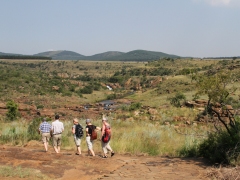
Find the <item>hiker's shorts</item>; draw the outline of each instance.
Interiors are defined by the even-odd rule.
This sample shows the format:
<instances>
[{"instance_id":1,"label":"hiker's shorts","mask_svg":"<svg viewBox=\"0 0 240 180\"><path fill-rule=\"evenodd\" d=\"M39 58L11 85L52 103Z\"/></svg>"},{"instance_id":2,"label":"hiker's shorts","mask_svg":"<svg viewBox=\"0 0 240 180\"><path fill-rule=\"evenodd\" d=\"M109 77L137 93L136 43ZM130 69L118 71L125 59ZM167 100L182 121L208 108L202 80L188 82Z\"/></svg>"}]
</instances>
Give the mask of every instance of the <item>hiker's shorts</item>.
<instances>
[{"instance_id":1,"label":"hiker's shorts","mask_svg":"<svg viewBox=\"0 0 240 180\"><path fill-rule=\"evenodd\" d=\"M58 135L53 135L53 146L60 146L61 144L61 138L62 140L61 134L56 134Z\"/></svg>"},{"instance_id":2,"label":"hiker's shorts","mask_svg":"<svg viewBox=\"0 0 240 180\"><path fill-rule=\"evenodd\" d=\"M78 146L79 147L81 143L81 138L74 137L74 139L76 146Z\"/></svg>"},{"instance_id":3,"label":"hiker's shorts","mask_svg":"<svg viewBox=\"0 0 240 180\"><path fill-rule=\"evenodd\" d=\"M108 150L112 152L112 149L110 145L110 141L109 141L106 143L105 144L102 140L101 143L104 154L107 154Z\"/></svg>"},{"instance_id":4,"label":"hiker's shorts","mask_svg":"<svg viewBox=\"0 0 240 180\"><path fill-rule=\"evenodd\" d=\"M89 150L92 150L93 146L93 141L90 140L90 136L87 136L86 139L87 145Z\"/></svg>"},{"instance_id":5,"label":"hiker's shorts","mask_svg":"<svg viewBox=\"0 0 240 180\"><path fill-rule=\"evenodd\" d=\"M42 139L43 143L45 143L49 141L50 137L50 133L42 133Z\"/></svg>"}]
</instances>

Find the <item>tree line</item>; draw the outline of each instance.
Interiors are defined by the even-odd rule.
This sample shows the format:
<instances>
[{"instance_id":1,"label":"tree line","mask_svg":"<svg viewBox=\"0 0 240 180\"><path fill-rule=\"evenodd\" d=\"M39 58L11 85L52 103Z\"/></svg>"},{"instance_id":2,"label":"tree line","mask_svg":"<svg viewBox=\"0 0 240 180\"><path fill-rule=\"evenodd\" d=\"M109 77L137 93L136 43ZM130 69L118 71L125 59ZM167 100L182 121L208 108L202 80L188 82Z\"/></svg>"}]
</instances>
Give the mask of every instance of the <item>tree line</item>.
<instances>
[{"instance_id":1,"label":"tree line","mask_svg":"<svg viewBox=\"0 0 240 180\"><path fill-rule=\"evenodd\" d=\"M41 56L26 55L0 55L0 59L36 59L47 60L51 60L52 58L51 57Z\"/></svg>"}]
</instances>

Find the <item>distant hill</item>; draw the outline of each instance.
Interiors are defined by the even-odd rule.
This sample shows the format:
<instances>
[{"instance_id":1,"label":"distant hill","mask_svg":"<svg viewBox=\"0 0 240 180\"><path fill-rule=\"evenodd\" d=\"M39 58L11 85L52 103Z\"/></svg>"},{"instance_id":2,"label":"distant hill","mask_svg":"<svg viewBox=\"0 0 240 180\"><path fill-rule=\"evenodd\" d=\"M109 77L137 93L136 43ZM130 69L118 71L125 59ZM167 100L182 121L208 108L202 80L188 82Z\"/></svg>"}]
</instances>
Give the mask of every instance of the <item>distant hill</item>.
<instances>
[{"instance_id":1,"label":"distant hill","mask_svg":"<svg viewBox=\"0 0 240 180\"><path fill-rule=\"evenodd\" d=\"M88 59L86 60L102 60L111 59L117 56L120 56L126 53L115 51L108 51L108 52L97 54L90 56L85 57Z\"/></svg>"},{"instance_id":2,"label":"distant hill","mask_svg":"<svg viewBox=\"0 0 240 180\"><path fill-rule=\"evenodd\" d=\"M134 50L120 55L105 59L107 60L111 60L128 61L144 61L155 60L166 57L173 58L178 58L181 56L172 55L160 52L149 51L143 50Z\"/></svg>"},{"instance_id":3,"label":"distant hill","mask_svg":"<svg viewBox=\"0 0 240 180\"><path fill-rule=\"evenodd\" d=\"M101 60L120 61L145 61L154 60L166 57L174 58L178 58L179 56L167 54L166 53L150 51L142 50L135 50L126 53L117 51L110 51L103 53L96 54L91 56L86 56L70 51L52 51L44 52L36 54L35 55L39 56L43 56L52 57L52 59L57 60Z\"/></svg>"},{"instance_id":4,"label":"distant hill","mask_svg":"<svg viewBox=\"0 0 240 180\"><path fill-rule=\"evenodd\" d=\"M64 50L60 50L58 51L52 51L42 52L37 54L31 55L26 55L10 53L6 53L0 52L0 57L12 56L16 56L15 59L20 58L27 58L29 59L33 57L35 59L40 58L38 59L49 57L49 59L58 60L88 60L99 61L103 60L114 61L146 61L157 60L161 58L180 58L180 56L169 54L168 54L161 52L151 51L141 50L137 50L131 51L126 53L117 51L110 51L93 55L91 56L87 56L71 51ZM230 59L235 58L240 59L240 56L235 56L231 57L206 57L202 59ZM184 58L188 58L186 57L181 57ZM192 57L187 57L190 58L194 58ZM36 56L35 58L32 56Z\"/></svg>"},{"instance_id":5,"label":"distant hill","mask_svg":"<svg viewBox=\"0 0 240 180\"><path fill-rule=\"evenodd\" d=\"M7 53L0 52L0 55L5 55L3 56L8 55L6 56L10 55L8 56L14 56L14 55L18 56L22 54L19 54Z\"/></svg>"},{"instance_id":6,"label":"distant hill","mask_svg":"<svg viewBox=\"0 0 240 180\"><path fill-rule=\"evenodd\" d=\"M83 59L83 60L87 57L85 56L72 51L67 51L63 50L65 51L49 51L36 54L33 55L38 56L43 56L50 57L54 60L76 60Z\"/></svg>"}]
</instances>

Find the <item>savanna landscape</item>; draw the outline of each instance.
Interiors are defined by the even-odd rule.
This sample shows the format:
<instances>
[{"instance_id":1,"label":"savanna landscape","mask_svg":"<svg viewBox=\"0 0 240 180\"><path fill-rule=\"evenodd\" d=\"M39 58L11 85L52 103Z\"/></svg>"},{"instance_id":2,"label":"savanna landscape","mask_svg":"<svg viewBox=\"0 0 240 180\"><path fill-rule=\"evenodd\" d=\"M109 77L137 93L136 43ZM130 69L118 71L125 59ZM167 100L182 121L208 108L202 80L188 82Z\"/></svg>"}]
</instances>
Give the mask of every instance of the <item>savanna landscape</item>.
<instances>
[{"instance_id":1,"label":"savanna landscape","mask_svg":"<svg viewBox=\"0 0 240 180\"><path fill-rule=\"evenodd\" d=\"M20 59L0 59L0 153L0 179L157 179L240 179L239 169L240 159L240 117L240 80L240 60L236 58L201 59L197 58L163 57L164 58L137 61L85 60ZM96 140L94 147L97 157L88 157L85 136L82 140L81 146L83 153L81 157L75 157L75 146L71 130L73 118L78 118L84 127L85 121L89 117L95 125L101 126L101 120L103 116L107 117L112 127L113 133L111 145L117 155L107 159L100 158L102 152L100 140ZM56 114L60 115L60 119L64 124L65 130L63 134L61 154L57 155L51 146L49 152L45 153L38 130L41 119L45 117L49 122L53 121Z\"/></svg>"}]
</instances>

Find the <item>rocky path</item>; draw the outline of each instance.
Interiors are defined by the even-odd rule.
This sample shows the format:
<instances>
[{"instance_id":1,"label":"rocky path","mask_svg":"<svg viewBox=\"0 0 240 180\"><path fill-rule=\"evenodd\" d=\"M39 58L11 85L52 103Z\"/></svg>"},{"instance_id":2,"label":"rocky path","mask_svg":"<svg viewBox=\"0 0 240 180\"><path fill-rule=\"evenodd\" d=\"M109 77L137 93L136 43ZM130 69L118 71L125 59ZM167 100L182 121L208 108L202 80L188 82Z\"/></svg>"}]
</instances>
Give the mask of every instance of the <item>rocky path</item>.
<instances>
[{"instance_id":1,"label":"rocky path","mask_svg":"<svg viewBox=\"0 0 240 180\"><path fill-rule=\"evenodd\" d=\"M46 175L51 179L66 180L70 179L72 180L79 179L83 180L92 179L109 179L114 180L131 179L151 179L190 180L207 179L205 173L208 166L202 159L187 159L160 157L139 156L121 155L117 154L111 158L103 159L99 155L95 157L86 156L86 152L83 152L83 156L77 156L71 151L62 151L60 155L56 154L51 150L47 153L42 150L42 147L14 147L0 146L0 165L20 166L23 168L30 168L35 169ZM0 179L8 179L0 177Z\"/></svg>"}]
</instances>

